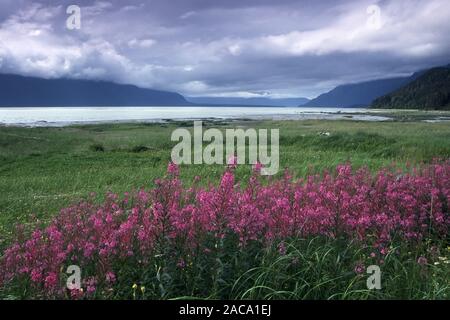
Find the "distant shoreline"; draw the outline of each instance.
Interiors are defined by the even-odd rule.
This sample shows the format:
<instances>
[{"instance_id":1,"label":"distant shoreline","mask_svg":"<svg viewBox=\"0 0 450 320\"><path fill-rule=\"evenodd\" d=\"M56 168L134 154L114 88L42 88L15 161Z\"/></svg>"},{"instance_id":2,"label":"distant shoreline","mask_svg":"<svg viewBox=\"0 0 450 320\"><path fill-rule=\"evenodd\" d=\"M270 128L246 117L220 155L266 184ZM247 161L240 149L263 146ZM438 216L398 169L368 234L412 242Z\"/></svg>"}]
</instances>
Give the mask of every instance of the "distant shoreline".
<instances>
[{"instance_id":1,"label":"distant shoreline","mask_svg":"<svg viewBox=\"0 0 450 320\"><path fill-rule=\"evenodd\" d=\"M396 110L384 110L340 108L325 108L269 107L230 107L218 109L214 107L75 107L60 108L56 107L40 108L19 108L0 108L0 126L7 127L62 127L84 125L139 123L159 123L192 122L197 120L210 121L293 121L316 120L337 120L377 122L390 121L398 121L407 122L411 121L442 122L450 121L450 112L444 111Z\"/></svg>"},{"instance_id":2,"label":"distant shoreline","mask_svg":"<svg viewBox=\"0 0 450 320\"><path fill-rule=\"evenodd\" d=\"M369 112L365 109L331 108L309 108L287 107L224 107L220 108L212 107L161 107L74 107L60 108L54 107L42 108L38 107L30 108L0 108L0 124L6 126L57 127L105 123L146 123L178 121L213 120L217 121L242 119L257 120L312 120L317 119L375 121L390 121L389 117L382 116L375 112Z\"/></svg>"}]
</instances>

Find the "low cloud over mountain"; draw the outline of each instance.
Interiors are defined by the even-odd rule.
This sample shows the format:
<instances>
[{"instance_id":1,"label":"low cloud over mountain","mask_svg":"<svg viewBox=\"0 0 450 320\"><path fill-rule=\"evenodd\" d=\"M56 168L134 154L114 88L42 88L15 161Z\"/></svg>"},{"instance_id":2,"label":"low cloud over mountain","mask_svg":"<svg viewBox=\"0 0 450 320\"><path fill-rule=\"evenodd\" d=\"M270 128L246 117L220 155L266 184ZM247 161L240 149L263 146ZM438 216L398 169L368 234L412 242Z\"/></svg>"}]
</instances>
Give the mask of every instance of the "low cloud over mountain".
<instances>
[{"instance_id":1,"label":"low cloud over mountain","mask_svg":"<svg viewBox=\"0 0 450 320\"><path fill-rule=\"evenodd\" d=\"M448 0L370 0L306 1L290 0L241 0L215 1L181 0L67 1L2 0L0 4L0 73L9 73L50 78L67 77L79 79L98 79L179 92L187 96L230 96L257 95L283 98L304 96L312 98L341 84L391 77L408 76L414 71L446 63L450 52L450 4ZM81 30L66 29L66 7L77 3L81 8Z\"/></svg>"}]
</instances>

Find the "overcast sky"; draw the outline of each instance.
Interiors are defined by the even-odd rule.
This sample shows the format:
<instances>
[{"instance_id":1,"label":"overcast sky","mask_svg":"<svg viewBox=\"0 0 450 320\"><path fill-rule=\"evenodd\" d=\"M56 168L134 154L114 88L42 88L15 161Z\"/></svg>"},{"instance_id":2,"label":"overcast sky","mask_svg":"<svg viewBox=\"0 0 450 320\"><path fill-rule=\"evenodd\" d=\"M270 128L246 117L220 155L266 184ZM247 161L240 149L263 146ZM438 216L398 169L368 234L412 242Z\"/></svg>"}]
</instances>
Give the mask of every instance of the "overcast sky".
<instances>
[{"instance_id":1,"label":"overcast sky","mask_svg":"<svg viewBox=\"0 0 450 320\"><path fill-rule=\"evenodd\" d=\"M187 96L214 95L230 96L313 97L342 83L405 75L423 68L450 63L450 0L340 0L296 0L149 0L92 1L84 0L56 1L0 0L0 72L53 78L62 77L108 80L145 87L177 91ZM73 3L81 7L81 30L70 30L66 27L67 7Z\"/></svg>"}]
</instances>

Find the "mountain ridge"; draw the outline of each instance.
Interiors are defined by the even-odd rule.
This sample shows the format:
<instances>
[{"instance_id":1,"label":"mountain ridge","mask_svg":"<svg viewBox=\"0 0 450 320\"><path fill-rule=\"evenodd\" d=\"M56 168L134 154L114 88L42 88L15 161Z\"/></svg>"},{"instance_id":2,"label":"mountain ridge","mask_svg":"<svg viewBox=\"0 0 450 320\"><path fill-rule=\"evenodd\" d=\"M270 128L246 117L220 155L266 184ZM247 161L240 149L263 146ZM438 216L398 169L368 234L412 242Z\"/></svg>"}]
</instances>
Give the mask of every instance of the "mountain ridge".
<instances>
[{"instance_id":1,"label":"mountain ridge","mask_svg":"<svg viewBox=\"0 0 450 320\"><path fill-rule=\"evenodd\" d=\"M363 82L340 85L326 93L322 94L299 107L343 107L347 108L356 107L364 107L368 106L377 98L395 90L409 83L419 76L420 72L417 72L410 76L372 80Z\"/></svg>"},{"instance_id":2,"label":"mountain ridge","mask_svg":"<svg viewBox=\"0 0 450 320\"><path fill-rule=\"evenodd\" d=\"M428 109L441 110L443 109L450 110L450 65L432 68L422 74L413 81L406 85L394 91L374 100L371 106L372 108L381 109Z\"/></svg>"},{"instance_id":3,"label":"mountain ridge","mask_svg":"<svg viewBox=\"0 0 450 320\"><path fill-rule=\"evenodd\" d=\"M60 106L64 107L87 106L164 106L172 105L185 106L192 105L180 94L174 92L141 88L134 85L126 84L122 84L106 81L70 79L63 78L55 79L48 79L9 74L0 74L0 107L23 107Z\"/></svg>"}]
</instances>

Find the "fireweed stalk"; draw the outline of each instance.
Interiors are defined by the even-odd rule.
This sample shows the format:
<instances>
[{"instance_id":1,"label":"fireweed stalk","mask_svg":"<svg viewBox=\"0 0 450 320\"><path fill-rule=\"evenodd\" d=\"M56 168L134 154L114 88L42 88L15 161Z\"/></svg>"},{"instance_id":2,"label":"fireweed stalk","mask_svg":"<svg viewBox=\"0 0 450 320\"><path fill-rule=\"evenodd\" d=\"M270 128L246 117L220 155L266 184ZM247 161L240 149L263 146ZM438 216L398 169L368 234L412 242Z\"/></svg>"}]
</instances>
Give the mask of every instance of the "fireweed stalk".
<instances>
[{"instance_id":1,"label":"fireweed stalk","mask_svg":"<svg viewBox=\"0 0 450 320\"><path fill-rule=\"evenodd\" d=\"M374 176L365 168L354 171L350 164L339 165L333 173L326 172L295 181L286 171L284 178L265 180L259 177L260 165L256 165L247 187L236 184L233 165L228 167L217 186L199 187L196 178L192 187L185 188L179 180L179 167L170 162L166 178L156 180L156 188L123 195L108 194L104 203L99 206L89 199L63 209L47 227L34 230L29 237L19 231L16 241L3 254L0 261L0 288L15 287L28 288L35 297L84 298L106 296L115 289L119 279L136 276L136 272L155 269L156 278L162 283L161 274L170 262L181 273L207 255L214 255L215 266L230 252L256 247L262 250L278 244L279 256L286 253L284 240L320 237L359 244L381 258L386 255L393 240L401 241L411 247L420 247L424 241L443 241L448 237L450 193L450 162L436 163L412 170L407 174L389 169L381 170ZM83 290L69 290L65 287L64 272L68 265L79 265L83 273Z\"/></svg>"}]
</instances>

